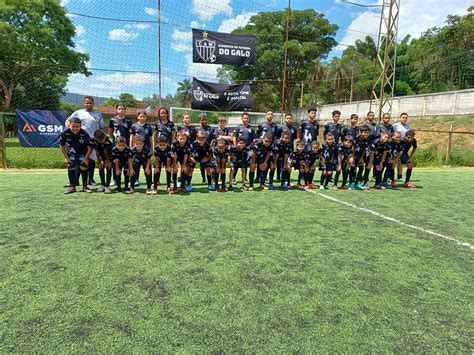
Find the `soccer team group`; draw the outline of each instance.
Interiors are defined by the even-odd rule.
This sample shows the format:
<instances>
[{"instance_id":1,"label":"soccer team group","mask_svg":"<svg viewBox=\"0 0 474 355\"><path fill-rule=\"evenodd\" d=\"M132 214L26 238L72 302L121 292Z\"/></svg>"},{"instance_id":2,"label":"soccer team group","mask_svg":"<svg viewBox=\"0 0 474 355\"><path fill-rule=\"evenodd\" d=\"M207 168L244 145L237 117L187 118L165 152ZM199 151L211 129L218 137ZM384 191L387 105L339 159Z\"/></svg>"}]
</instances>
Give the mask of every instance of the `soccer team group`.
<instances>
[{"instance_id":1,"label":"soccer team group","mask_svg":"<svg viewBox=\"0 0 474 355\"><path fill-rule=\"evenodd\" d=\"M408 114L400 114L400 122L392 126L390 114L384 114L380 123L376 125L374 112L368 112L366 121L360 126L357 114L350 115L350 126L344 127L339 123L341 113L337 110L332 113L332 121L324 126L324 142L318 142L319 124L316 119L316 108L309 108L306 118L297 130L293 125L292 114L285 114L284 124L278 125L273 122L273 111L267 110L264 122L259 123L256 131L250 124L250 117L248 113L241 114L242 123L231 132L224 117L218 117L218 127L210 127L206 113L200 114L200 127L193 127L189 113L184 113L180 125L170 121L167 109L160 107L158 121L153 128L147 121L146 111L137 110L137 122L133 123L125 114L125 107L122 103L116 104L116 116L110 120L107 136L103 130L104 122L101 113L95 110L93 97L86 97L84 101L85 108L74 112L66 122L67 129L61 134L60 147L67 166L69 181L65 194L74 193L81 178L83 192L92 192L88 185L95 185L94 172L97 165L100 178L100 187L97 192L111 193L110 186L115 185L117 192L134 193L142 169L146 182L146 193L152 195L157 194L162 171L166 174L166 191L171 194L192 191L193 170L199 165L203 182L207 184L210 191L233 191L237 171L241 169L242 189L253 192L255 183L263 190L274 190L274 180L280 182L283 190L291 189L291 171L298 172L296 189L317 189L313 183L316 170L320 171L319 189L329 189L329 183L333 190L369 189L369 178L371 171L377 189L394 188L397 180L401 180L404 166L406 170L403 186L409 188L417 187L410 182L413 166L412 158L417 148L414 130L407 122ZM227 162L230 162L230 176L226 185Z\"/></svg>"}]
</instances>

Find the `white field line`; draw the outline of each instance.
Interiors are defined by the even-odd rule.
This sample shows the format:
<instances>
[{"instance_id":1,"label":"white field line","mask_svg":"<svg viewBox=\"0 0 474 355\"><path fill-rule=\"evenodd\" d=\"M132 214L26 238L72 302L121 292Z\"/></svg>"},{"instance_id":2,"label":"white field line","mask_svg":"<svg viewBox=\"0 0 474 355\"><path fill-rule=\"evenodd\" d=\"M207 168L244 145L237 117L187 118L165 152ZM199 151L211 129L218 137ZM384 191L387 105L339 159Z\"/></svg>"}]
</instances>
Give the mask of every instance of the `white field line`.
<instances>
[{"instance_id":1,"label":"white field line","mask_svg":"<svg viewBox=\"0 0 474 355\"><path fill-rule=\"evenodd\" d=\"M446 240L467 248L474 250L474 245L467 242L464 242L448 236L424 228L409 224L394 218L372 210L357 206L353 204L335 198L321 193L310 190L307 191L326 199L330 200L358 210L381 218L385 220L390 221L409 228L420 231L433 236Z\"/></svg>"}]
</instances>

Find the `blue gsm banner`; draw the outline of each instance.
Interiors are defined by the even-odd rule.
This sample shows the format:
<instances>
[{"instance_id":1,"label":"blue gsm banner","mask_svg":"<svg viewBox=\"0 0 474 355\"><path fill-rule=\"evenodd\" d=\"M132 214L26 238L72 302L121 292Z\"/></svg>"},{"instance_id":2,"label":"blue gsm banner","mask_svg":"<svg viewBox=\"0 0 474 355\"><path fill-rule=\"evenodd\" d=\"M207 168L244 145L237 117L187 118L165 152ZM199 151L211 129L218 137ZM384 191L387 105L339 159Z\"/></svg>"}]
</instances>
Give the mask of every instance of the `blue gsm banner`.
<instances>
[{"instance_id":1,"label":"blue gsm banner","mask_svg":"<svg viewBox=\"0 0 474 355\"><path fill-rule=\"evenodd\" d=\"M16 110L16 116L18 128L18 134L21 146L24 147L58 147L60 142L60 136L65 127L65 122L67 118L66 114L61 111L35 110Z\"/></svg>"}]
</instances>

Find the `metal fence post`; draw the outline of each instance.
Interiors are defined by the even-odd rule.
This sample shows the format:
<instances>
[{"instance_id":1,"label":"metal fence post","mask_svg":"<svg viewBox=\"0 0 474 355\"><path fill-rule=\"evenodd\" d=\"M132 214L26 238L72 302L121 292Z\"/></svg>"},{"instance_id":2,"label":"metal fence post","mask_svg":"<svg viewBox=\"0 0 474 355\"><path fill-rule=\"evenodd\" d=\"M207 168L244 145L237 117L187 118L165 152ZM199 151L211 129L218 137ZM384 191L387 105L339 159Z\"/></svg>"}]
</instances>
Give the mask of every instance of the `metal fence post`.
<instances>
[{"instance_id":1,"label":"metal fence post","mask_svg":"<svg viewBox=\"0 0 474 355\"><path fill-rule=\"evenodd\" d=\"M0 112L0 168L6 169L7 167L6 153L5 136L4 116L4 112Z\"/></svg>"},{"instance_id":2,"label":"metal fence post","mask_svg":"<svg viewBox=\"0 0 474 355\"><path fill-rule=\"evenodd\" d=\"M451 124L449 128L448 135L448 141L447 150L446 154L445 165L448 165L451 154L452 146L452 139L453 125Z\"/></svg>"}]
</instances>

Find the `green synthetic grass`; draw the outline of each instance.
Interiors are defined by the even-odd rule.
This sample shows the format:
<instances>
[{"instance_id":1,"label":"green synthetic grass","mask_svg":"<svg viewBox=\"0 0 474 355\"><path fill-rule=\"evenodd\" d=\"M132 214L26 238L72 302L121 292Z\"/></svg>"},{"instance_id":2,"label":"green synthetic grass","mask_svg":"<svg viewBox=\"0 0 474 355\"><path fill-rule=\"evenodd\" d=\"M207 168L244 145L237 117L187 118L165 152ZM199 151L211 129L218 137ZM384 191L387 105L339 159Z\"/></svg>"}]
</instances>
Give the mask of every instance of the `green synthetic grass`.
<instances>
[{"instance_id":1,"label":"green synthetic grass","mask_svg":"<svg viewBox=\"0 0 474 355\"><path fill-rule=\"evenodd\" d=\"M321 352L473 352L473 250L324 199L319 195L301 191L284 191L208 193L205 187L195 183L195 193L179 195L145 196L141 187L138 194L63 194L62 184L67 180L65 172L0 173L2 266L1 318L3 326L0 352ZM386 191L326 191L322 193L452 237L462 241L473 242L472 210L474 170L420 170L414 170L413 178L419 189Z\"/></svg>"}]
</instances>

